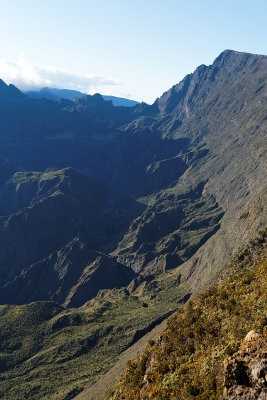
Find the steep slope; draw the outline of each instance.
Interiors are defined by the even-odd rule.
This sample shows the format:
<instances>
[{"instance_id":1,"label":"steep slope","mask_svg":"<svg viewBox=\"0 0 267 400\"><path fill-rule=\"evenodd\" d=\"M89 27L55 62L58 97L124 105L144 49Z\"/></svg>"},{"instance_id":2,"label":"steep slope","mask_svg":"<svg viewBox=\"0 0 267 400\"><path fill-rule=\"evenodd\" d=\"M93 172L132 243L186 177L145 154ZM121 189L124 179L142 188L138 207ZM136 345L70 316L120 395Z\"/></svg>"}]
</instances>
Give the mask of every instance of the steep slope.
<instances>
[{"instance_id":1,"label":"steep slope","mask_svg":"<svg viewBox=\"0 0 267 400\"><path fill-rule=\"evenodd\" d=\"M25 97L14 85L10 84L11 85L6 85L4 81L0 79L0 104L2 105L4 104L13 105L22 101Z\"/></svg>"},{"instance_id":2,"label":"steep slope","mask_svg":"<svg viewBox=\"0 0 267 400\"><path fill-rule=\"evenodd\" d=\"M105 211L108 206L110 193L108 189L88 177L70 169L42 173L16 173L4 187L1 201L2 213L7 215L0 218L0 227L1 268L0 281L1 289L0 300L2 304L6 303L21 304L34 300L54 300L60 303L68 302L79 293L80 299L75 301L75 305L80 305L97 294L99 289L126 285L134 277L134 273L124 266L95 251L99 247L109 240L110 223L113 227L113 235L116 231L114 224Z\"/></svg>"},{"instance_id":3,"label":"steep slope","mask_svg":"<svg viewBox=\"0 0 267 400\"><path fill-rule=\"evenodd\" d=\"M267 129L267 94L266 90L267 70L267 57L243 53L227 50L220 55L211 66L202 66L154 102L154 117L144 117L128 125L127 130L145 130L157 131L168 140L187 139L194 150L198 146L206 150L205 154L193 162L178 179L178 184L193 184L201 181L206 182L203 193L213 195L224 212L220 228L183 268L182 276L189 281L195 291L216 280L216 275L224 264L224 260L236 251L240 245L255 234L266 222L266 147L263 139Z\"/></svg>"},{"instance_id":4,"label":"steep slope","mask_svg":"<svg viewBox=\"0 0 267 400\"><path fill-rule=\"evenodd\" d=\"M158 192L156 196L150 196L144 199L148 205L146 210L132 222L127 233L113 254L118 255L118 260L130 266L137 272L141 272L145 274L164 270L176 267L191 257L202 244L219 229L219 222L223 214L212 196L203 196L203 188L204 184L202 183L194 187L176 187Z\"/></svg>"},{"instance_id":5,"label":"steep slope","mask_svg":"<svg viewBox=\"0 0 267 400\"><path fill-rule=\"evenodd\" d=\"M208 66L202 65L197 68L193 74L189 74L179 83L166 92L155 102L161 114L174 114L182 121L195 113L195 111L203 105L207 99L215 94L218 89L220 89L227 84L228 86L239 78L243 79L246 74L266 73L266 56L239 52L230 50L224 50L215 60L212 65ZM260 90L264 89L262 86Z\"/></svg>"},{"instance_id":6,"label":"steep slope","mask_svg":"<svg viewBox=\"0 0 267 400\"><path fill-rule=\"evenodd\" d=\"M74 309L66 309L53 302L40 302L19 306L0 306L0 337L1 349L0 356L1 378L0 394L5 400L29 399L71 399L84 388L90 385L113 365L120 353L136 341L169 314L170 307L175 309L188 298L188 287L179 284L179 268L176 273L172 271L158 276L156 281L148 277L140 281L136 279L126 288L101 291L96 298L91 300L82 307ZM200 306L196 303L196 313L203 313L203 301L206 304L209 320L206 313L201 323L204 327L213 326L213 313L209 313L211 305L215 314L217 306L222 308L222 313L228 317L232 312L234 306L236 310L243 310L242 305L243 297L254 304L258 313L251 313L252 319L256 317L256 323L251 327L261 330L262 318L260 311L265 306L262 269L260 278L254 274L253 266L262 260L265 249L265 235L238 254L228 268L228 275L235 274L245 268L245 274L232 278L236 290L233 304L231 291L234 285L225 285L216 291L221 294L215 302L214 289L203 295ZM245 312L246 323L243 324L243 313L235 315L235 322L243 326L234 338L229 334L232 352L239 344L239 334L243 334L244 329L249 329L250 320L246 307ZM187 307L184 311L180 310L179 315L188 315ZM193 329L192 321L185 318L185 322ZM229 323L230 330L235 328L232 319ZM176 320L176 316L169 321L169 327ZM211 344L212 332L207 338ZM171 338L177 338L176 330ZM178 325L179 329L183 330L183 326ZM206 338L203 332L201 338ZM207 348L207 358L210 355ZM155 342L152 349L157 347Z\"/></svg>"},{"instance_id":7,"label":"steep slope","mask_svg":"<svg viewBox=\"0 0 267 400\"><path fill-rule=\"evenodd\" d=\"M267 129L267 94L266 89L267 67L267 58L262 56L254 56L233 52L225 52L214 62L214 68L225 68L227 73L227 80L223 91L217 89L213 95L187 124L184 129L192 132L193 124L196 133L209 149L210 155L200 168L188 172L181 178L185 181L208 179L206 191L212 193L225 212L224 216L221 222L221 228L207 244L191 261L185 268L185 279L190 278L191 285L196 289L205 284L203 276L207 278L206 282L216 279L216 274L222 264L223 259L238 250L239 246L254 235L257 230L266 225L266 147L263 139ZM201 123L197 126L196 119L202 118ZM232 76L237 75L234 82Z\"/></svg>"},{"instance_id":8,"label":"steep slope","mask_svg":"<svg viewBox=\"0 0 267 400\"><path fill-rule=\"evenodd\" d=\"M261 235L234 258L228 267L228 274L235 273L230 279L217 287L213 287L199 295L194 301L190 301L186 306L169 318L166 328L157 340L151 340L144 351L129 362L126 370L120 379L112 394L106 398L111 399L137 399L143 400L152 398L161 399L221 399L223 391L223 361L226 356L234 353L239 347L242 340L248 331L253 329L266 334L267 273L266 254L266 230Z\"/></svg>"},{"instance_id":9,"label":"steep slope","mask_svg":"<svg viewBox=\"0 0 267 400\"><path fill-rule=\"evenodd\" d=\"M239 351L232 356L226 359L224 364L224 389L223 400L235 400L240 399L241 395L244 400L264 400L267 395L267 378L266 380L267 364L266 354L267 348L267 339L253 330L246 335Z\"/></svg>"}]
</instances>

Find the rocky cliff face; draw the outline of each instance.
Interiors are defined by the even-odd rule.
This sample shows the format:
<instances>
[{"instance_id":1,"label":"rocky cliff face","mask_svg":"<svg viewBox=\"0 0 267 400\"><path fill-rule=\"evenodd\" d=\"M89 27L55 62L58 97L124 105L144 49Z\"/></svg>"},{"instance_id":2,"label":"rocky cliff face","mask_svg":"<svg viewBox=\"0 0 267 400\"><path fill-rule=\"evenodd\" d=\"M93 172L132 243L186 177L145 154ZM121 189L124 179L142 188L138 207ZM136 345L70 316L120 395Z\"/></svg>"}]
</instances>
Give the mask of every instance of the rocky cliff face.
<instances>
[{"instance_id":1,"label":"rocky cliff face","mask_svg":"<svg viewBox=\"0 0 267 400\"><path fill-rule=\"evenodd\" d=\"M177 183L183 185L191 185L201 181L205 183L203 194L212 194L224 212L218 231L182 266L181 271L183 279L190 282L193 291L197 291L215 281L227 258L239 249L240 245L244 243L266 224L266 190L265 167L266 149L262 138L267 129L266 111L267 97L266 87L267 71L267 57L226 50L209 66L200 66L197 70L167 92L155 102L153 110L157 117L145 117L129 125L128 129L134 129L134 131L155 132L174 142L182 138L188 141L183 153L187 153L190 148L198 151L199 156L192 161L177 179ZM158 176L166 163L166 159L157 170Z\"/></svg>"},{"instance_id":2,"label":"rocky cliff face","mask_svg":"<svg viewBox=\"0 0 267 400\"><path fill-rule=\"evenodd\" d=\"M246 336L239 351L225 360L224 371L225 376L224 383L224 392L222 400L235 400L239 399L250 400L265 400L267 397L267 342L265 338L254 331L250 331Z\"/></svg>"},{"instance_id":3,"label":"rocky cliff face","mask_svg":"<svg viewBox=\"0 0 267 400\"><path fill-rule=\"evenodd\" d=\"M181 121L188 118L193 115L196 111L200 107L224 85L228 85L238 77L248 73L256 73L266 70L266 60L265 56L248 54L230 50L224 50L215 60L213 64L209 66L203 65L199 66L193 73L188 75L179 83L166 92L159 98L155 102L161 114L168 115L175 115Z\"/></svg>"},{"instance_id":4,"label":"rocky cliff face","mask_svg":"<svg viewBox=\"0 0 267 400\"><path fill-rule=\"evenodd\" d=\"M189 114L185 114L186 105L179 105L174 114L183 113L182 125L174 131L164 131L168 135L175 136L188 135L205 144L209 151L202 163L186 171L180 180L188 183L199 179L208 180L205 189L213 194L225 213L221 223L221 228L196 254L184 267L185 279L189 279L192 286L196 289L203 288L210 281L214 281L226 255L238 251L239 246L254 235L256 231L266 224L265 193L264 161L266 156L266 150L262 140L262 133L267 131L266 118L266 108L267 94L266 90L267 62L265 56L254 56L238 52L226 51L219 56L211 66L201 68L202 78L196 81L199 71L191 77L195 90L191 100L187 104ZM252 86L249 81L253 82Z\"/></svg>"}]
</instances>

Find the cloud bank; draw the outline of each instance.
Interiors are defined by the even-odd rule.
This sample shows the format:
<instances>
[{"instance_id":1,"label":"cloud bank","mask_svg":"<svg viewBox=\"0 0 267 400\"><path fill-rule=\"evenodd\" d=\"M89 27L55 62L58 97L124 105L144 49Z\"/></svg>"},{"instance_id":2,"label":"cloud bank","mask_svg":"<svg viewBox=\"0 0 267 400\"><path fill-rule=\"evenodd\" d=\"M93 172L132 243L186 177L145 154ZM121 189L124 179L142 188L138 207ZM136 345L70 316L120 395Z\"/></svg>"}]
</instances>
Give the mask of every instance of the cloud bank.
<instances>
[{"instance_id":1,"label":"cloud bank","mask_svg":"<svg viewBox=\"0 0 267 400\"><path fill-rule=\"evenodd\" d=\"M10 63L0 58L0 79L9 84L11 83L18 87L22 91L33 90L45 87L53 87L78 90L87 93L94 93L102 87L107 87L120 84L119 82L111 79L108 79L102 76L91 74L82 75L71 73L67 71L58 69L51 67L41 67L31 63L25 59L24 55L20 55L18 63Z\"/></svg>"}]
</instances>

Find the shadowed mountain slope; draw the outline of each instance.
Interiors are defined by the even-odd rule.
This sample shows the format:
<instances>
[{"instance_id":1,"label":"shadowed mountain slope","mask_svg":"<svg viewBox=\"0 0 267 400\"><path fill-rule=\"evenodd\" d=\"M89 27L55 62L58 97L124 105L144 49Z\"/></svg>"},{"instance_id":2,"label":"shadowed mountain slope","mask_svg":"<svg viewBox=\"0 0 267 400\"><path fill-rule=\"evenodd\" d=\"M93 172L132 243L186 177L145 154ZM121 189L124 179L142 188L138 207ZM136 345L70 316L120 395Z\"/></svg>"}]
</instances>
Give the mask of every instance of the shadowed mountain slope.
<instances>
[{"instance_id":1,"label":"shadowed mountain slope","mask_svg":"<svg viewBox=\"0 0 267 400\"><path fill-rule=\"evenodd\" d=\"M109 240L109 216L104 212L107 208L109 199L109 190L88 177L70 169L45 173L27 173L21 172L14 174L11 180L3 187L1 202L3 214L9 214L0 218L1 273L0 278L1 291L0 298L2 303L18 303L22 304L34 300L54 299L60 303L73 302L71 299L86 288L86 294L80 294L81 299L75 301L75 305L80 305L90 298L94 297L99 289L125 285L134 277L134 273L128 268L119 264L94 250Z\"/></svg>"}]
</instances>

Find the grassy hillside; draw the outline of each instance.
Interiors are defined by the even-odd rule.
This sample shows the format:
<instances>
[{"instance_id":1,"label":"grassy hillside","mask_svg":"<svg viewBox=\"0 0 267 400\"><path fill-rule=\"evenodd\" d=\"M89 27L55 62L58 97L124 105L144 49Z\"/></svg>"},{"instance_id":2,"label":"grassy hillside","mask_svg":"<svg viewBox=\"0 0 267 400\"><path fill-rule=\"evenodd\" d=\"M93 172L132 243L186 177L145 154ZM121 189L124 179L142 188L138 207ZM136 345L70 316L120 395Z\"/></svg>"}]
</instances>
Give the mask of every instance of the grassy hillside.
<instances>
[{"instance_id":1,"label":"grassy hillside","mask_svg":"<svg viewBox=\"0 0 267 400\"><path fill-rule=\"evenodd\" d=\"M135 278L128 287L119 289L103 290L93 299L86 303L83 307L66 309L54 302L37 302L19 306L8 305L0 306L0 398L4 400L21 400L25 399L38 400L56 400L71 399L84 388L90 385L110 368L118 358L120 353L138 340L170 314L174 310L187 298L190 290L186 283L180 283L179 269L153 277Z\"/></svg>"},{"instance_id":2,"label":"grassy hillside","mask_svg":"<svg viewBox=\"0 0 267 400\"><path fill-rule=\"evenodd\" d=\"M266 312L267 292L266 232L234 258L228 268L228 273L236 272L230 279L217 287L213 287L199 295L195 300L189 302L185 307L178 310L168 321L166 328L157 340L151 340L145 350L129 362L126 370L120 379L112 394L107 398L114 400L143 400L147 399L182 400L196 399L201 400L211 400L220 399L222 394L223 374L223 361L226 356L235 353L240 345L242 338L252 329L267 334L267 316Z\"/></svg>"}]
</instances>

